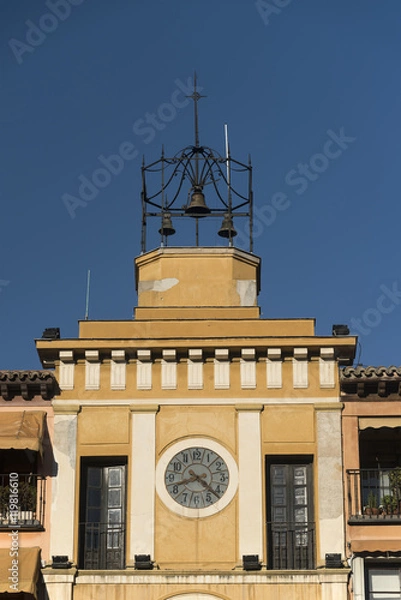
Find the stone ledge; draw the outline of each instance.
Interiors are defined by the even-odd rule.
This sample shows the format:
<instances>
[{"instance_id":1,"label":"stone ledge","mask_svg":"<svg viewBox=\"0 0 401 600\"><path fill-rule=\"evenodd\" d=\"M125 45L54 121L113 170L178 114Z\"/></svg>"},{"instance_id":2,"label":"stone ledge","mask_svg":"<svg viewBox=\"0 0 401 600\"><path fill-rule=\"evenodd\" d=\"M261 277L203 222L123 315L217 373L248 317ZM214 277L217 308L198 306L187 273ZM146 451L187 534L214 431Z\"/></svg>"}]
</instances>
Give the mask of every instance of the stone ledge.
<instances>
[{"instance_id":1,"label":"stone ledge","mask_svg":"<svg viewBox=\"0 0 401 600\"><path fill-rule=\"evenodd\" d=\"M210 584L233 585L254 583L267 585L303 583L317 584L328 583L346 583L350 572L349 568L337 569L323 569L301 571L297 570L280 571L264 569L258 572L234 571L191 571L175 570L169 571L156 569L146 573L139 570L107 571L87 571L79 570L75 581L76 585L83 584L131 584L135 583L152 584L166 583L171 584Z\"/></svg>"}]
</instances>

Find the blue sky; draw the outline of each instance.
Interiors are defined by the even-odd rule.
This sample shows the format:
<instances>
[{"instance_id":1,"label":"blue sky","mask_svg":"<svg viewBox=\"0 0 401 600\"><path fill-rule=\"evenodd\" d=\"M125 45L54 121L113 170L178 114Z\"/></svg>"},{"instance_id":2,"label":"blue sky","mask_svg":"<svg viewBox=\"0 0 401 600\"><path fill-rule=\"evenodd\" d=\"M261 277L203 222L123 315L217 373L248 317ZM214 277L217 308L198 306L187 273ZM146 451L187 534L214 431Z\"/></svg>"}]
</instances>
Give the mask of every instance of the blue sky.
<instances>
[{"instance_id":1,"label":"blue sky","mask_svg":"<svg viewBox=\"0 0 401 600\"><path fill-rule=\"evenodd\" d=\"M259 298L263 318L314 317L318 335L331 335L332 323L348 323L361 342L360 363L400 365L401 293L400 245L401 79L401 3L397 0L268 0L260 2L241 0L204 0L200 2L146 0L0 0L1 77L1 182L2 234L0 240L0 369L30 369L40 367L33 341L47 327L60 327L62 337L75 337L84 314L87 269L91 270L90 319L130 319L136 302L132 260L140 251L140 168L143 153L147 164L160 157L162 143L170 156L193 141L193 107L182 100L195 70L205 98L199 102L200 142L224 153L223 123L228 123L232 156L243 163L252 155L255 206L255 253L262 257L262 291ZM65 202L66 194L79 198L79 186L102 167L102 160L124 149L123 169L94 191L91 199L68 211ZM142 126L147 114L161 114L175 98L182 105L144 135ZM220 244L222 240L212 233L204 245ZM286 196L278 211L274 197L278 193Z\"/></svg>"}]
</instances>

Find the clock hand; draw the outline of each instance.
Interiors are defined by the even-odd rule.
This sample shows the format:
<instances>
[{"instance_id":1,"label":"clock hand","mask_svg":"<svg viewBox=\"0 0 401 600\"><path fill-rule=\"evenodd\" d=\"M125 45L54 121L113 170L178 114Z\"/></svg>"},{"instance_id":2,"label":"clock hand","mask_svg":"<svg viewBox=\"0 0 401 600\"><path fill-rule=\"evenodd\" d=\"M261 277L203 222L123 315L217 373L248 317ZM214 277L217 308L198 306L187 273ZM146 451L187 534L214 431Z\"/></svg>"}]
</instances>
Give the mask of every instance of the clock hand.
<instances>
[{"instance_id":1,"label":"clock hand","mask_svg":"<svg viewBox=\"0 0 401 600\"><path fill-rule=\"evenodd\" d=\"M188 483L196 481L196 475L195 477L194 475L189 478L178 482L175 485L187 484Z\"/></svg>"},{"instance_id":2,"label":"clock hand","mask_svg":"<svg viewBox=\"0 0 401 600\"><path fill-rule=\"evenodd\" d=\"M207 475L208 474L204 473L201 475L200 476L195 473L191 468L189 471L189 474L195 478L195 479L200 480L201 477L203 479L207 477Z\"/></svg>"},{"instance_id":3,"label":"clock hand","mask_svg":"<svg viewBox=\"0 0 401 600\"><path fill-rule=\"evenodd\" d=\"M191 476L191 477L181 481L180 481L174 484L176 485L180 485L190 483L195 481L199 481L202 483L203 483L200 478L201 477L202 479L206 477L208 475L205 473L200 476L199 476L191 469L190 468L189 473Z\"/></svg>"},{"instance_id":4,"label":"clock hand","mask_svg":"<svg viewBox=\"0 0 401 600\"><path fill-rule=\"evenodd\" d=\"M197 479L201 485L210 491L218 498L220 498L220 497L216 491L208 484L199 477L197 477ZM206 474L203 475L206 476Z\"/></svg>"}]
</instances>

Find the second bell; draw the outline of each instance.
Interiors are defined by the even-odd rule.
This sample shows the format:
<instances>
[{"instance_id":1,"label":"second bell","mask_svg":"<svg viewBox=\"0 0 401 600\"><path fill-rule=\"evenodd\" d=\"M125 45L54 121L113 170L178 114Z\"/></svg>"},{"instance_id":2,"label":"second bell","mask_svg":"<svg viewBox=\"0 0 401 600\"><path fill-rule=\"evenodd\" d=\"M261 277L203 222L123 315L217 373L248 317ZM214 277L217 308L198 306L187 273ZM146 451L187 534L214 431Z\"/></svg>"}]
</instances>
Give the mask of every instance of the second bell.
<instances>
[{"instance_id":1,"label":"second bell","mask_svg":"<svg viewBox=\"0 0 401 600\"><path fill-rule=\"evenodd\" d=\"M162 215L162 222L160 230L159 228L159 233L163 236L169 236L175 234L176 230L174 228L172 223L171 214L167 212Z\"/></svg>"}]
</instances>

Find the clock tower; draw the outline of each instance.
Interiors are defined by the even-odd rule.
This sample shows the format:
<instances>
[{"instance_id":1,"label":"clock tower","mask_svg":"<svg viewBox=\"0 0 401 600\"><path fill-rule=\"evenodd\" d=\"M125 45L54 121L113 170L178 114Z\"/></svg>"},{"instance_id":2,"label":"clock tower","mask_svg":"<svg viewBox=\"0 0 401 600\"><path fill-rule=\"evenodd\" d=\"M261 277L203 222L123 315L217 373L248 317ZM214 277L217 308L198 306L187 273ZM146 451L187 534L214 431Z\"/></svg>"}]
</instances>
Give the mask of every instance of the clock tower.
<instances>
[{"instance_id":1,"label":"clock tower","mask_svg":"<svg viewBox=\"0 0 401 600\"><path fill-rule=\"evenodd\" d=\"M315 336L314 319L261 319L258 304L261 262L252 249L252 167L232 159L227 143L224 156L199 143L198 96L195 82L193 95L195 132L194 143L171 157L165 156L142 168L142 252L135 262L138 301L132 321L80 321L78 339L37 340L37 349L45 367L54 367L61 391L54 401L55 459L59 466L51 504L51 548L42 572L50 599L83 600L95 597L104 600L134 597L140 600L241 600L245 597L266 600L346 600L348 573L345 562L341 441L341 410L338 365L353 360L356 339L348 336ZM65 555L74 565L63 573L51 567L50 555ZM249 233L249 250L235 247L235 237L242 222ZM328 568L326 554L338 556L337 568ZM200 244L217 233L219 244L209 246ZM180 244L170 245L174 235Z\"/></svg>"}]
</instances>

